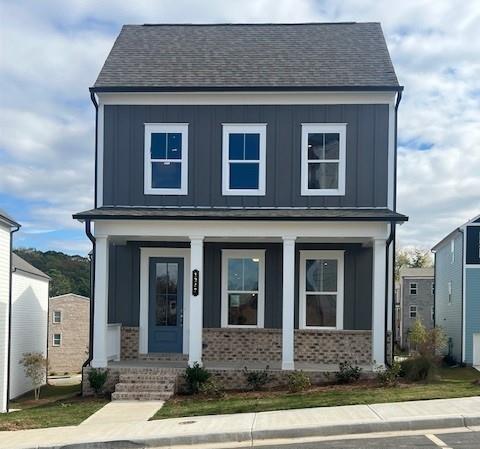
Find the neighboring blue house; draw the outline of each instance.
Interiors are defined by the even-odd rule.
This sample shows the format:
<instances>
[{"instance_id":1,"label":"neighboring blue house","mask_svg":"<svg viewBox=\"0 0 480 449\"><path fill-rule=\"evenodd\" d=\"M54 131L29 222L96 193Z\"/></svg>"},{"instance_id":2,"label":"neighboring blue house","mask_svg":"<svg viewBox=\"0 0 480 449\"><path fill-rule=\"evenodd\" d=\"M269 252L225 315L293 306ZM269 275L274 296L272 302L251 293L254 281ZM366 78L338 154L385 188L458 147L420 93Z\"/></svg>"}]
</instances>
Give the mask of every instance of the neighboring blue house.
<instances>
[{"instance_id":1,"label":"neighboring blue house","mask_svg":"<svg viewBox=\"0 0 480 449\"><path fill-rule=\"evenodd\" d=\"M133 374L154 366L184 368L197 362L223 376L222 381L238 389L239 367L270 367L278 379L291 369L307 369L318 377L348 360L369 370L388 361L388 334L392 325L394 240L396 225L408 219L396 211L396 116L403 89L398 82L379 23L342 23L328 24L124 25L90 93L97 112L95 209L74 215L84 223L94 245L94 304L91 367L110 369L109 383L118 382L113 399L160 399L132 381Z\"/></svg>"},{"instance_id":2,"label":"neighboring blue house","mask_svg":"<svg viewBox=\"0 0 480 449\"><path fill-rule=\"evenodd\" d=\"M432 248L435 254L435 325L443 327L448 337L448 354L467 364L480 365L480 215L453 231Z\"/></svg>"}]
</instances>

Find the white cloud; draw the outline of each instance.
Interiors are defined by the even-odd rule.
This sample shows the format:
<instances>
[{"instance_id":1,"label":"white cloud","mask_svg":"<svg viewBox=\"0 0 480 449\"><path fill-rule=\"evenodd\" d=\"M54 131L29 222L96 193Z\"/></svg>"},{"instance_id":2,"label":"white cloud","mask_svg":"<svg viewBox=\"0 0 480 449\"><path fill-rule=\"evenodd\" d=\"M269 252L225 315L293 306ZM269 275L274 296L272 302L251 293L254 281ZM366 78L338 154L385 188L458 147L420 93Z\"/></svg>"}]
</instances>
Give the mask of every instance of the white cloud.
<instances>
[{"instance_id":1,"label":"white cloud","mask_svg":"<svg viewBox=\"0 0 480 449\"><path fill-rule=\"evenodd\" d=\"M480 70L478 28L480 17L480 3L474 0L458 2L432 0L395 2L371 0L323 1L303 0L185 1L180 0L120 2L113 0L69 0L68 5L62 0L19 0L0 2L3 20L0 29L0 153L0 192L31 202L30 219L26 227L31 233L77 227L70 217L73 212L89 208L93 203L93 144L94 111L89 99L87 88L92 85L122 23L202 22L381 21L400 82L405 86L405 95L400 107L399 126L399 210L410 216L410 222L401 227L399 232L401 244L430 246L453 228L480 211L480 87L478 74ZM432 147L424 152L415 149L421 144Z\"/></svg>"}]
</instances>

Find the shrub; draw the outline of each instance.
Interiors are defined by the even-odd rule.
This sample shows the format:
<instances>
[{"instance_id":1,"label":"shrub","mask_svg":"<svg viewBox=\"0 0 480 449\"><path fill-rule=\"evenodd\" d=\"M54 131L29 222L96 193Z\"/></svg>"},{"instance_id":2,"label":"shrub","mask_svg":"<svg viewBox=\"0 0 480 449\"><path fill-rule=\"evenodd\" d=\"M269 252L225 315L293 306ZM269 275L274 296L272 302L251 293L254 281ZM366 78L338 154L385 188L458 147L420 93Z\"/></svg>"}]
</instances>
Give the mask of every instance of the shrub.
<instances>
[{"instance_id":1,"label":"shrub","mask_svg":"<svg viewBox=\"0 0 480 449\"><path fill-rule=\"evenodd\" d=\"M269 371L269 366L268 364L264 370L259 370L249 371L245 366L243 371L246 381L250 388L255 391L259 390L267 384L271 380L271 376L268 371Z\"/></svg>"},{"instance_id":2,"label":"shrub","mask_svg":"<svg viewBox=\"0 0 480 449\"><path fill-rule=\"evenodd\" d=\"M307 375L302 371L294 371L288 375L288 390L293 393L307 390L311 385L311 381L308 375Z\"/></svg>"},{"instance_id":3,"label":"shrub","mask_svg":"<svg viewBox=\"0 0 480 449\"><path fill-rule=\"evenodd\" d=\"M336 378L338 383L344 384L345 383L349 383L357 381L360 377L362 369L356 365L354 367L350 361L346 361L339 364L339 371L334 374Z\"/></svg>"},{"instance_id":4,"label":"shrub","mask_svg":"<svg viewBox=\"0 0 480 449\"><path fill-rule=\"evenodd\" d=\"M91 368L88 374L88 380L91 387L95 392L98 395L102 393L104 385L107 379L108 375L108 371L94 368Z\"/></svg>"},{"instance_id":5,"label":"shrub","mask_svg":"<svg viewBox=\"0 0 480 449\"><path fill-rule=\"evenodd\" d=\"M184 375L187 385L188 390L192 394L197 394L200 390L201 385L208 381L211 375L206 369L200 366L198 362L195 362L192 367L187 367Z\"/></svg>"},{"instance_id":6,"label":"shrub","mask_svg":"<svg viewBox=\"0 0 480 449\"><path fill-rule=\"evenodd\" d=\"M400 363L394 361L390 367L380 368L377 372L377 380L381 385L386 386L396 386L401 375L402 367Z\"/></svg>"},{"instance_id":7,"label":"shrub","mask_svg":"<svg viewBox=\"0 0 480 449\"><path fill-rule=\"evenodd\" d=\"M199 392L207 396L215 398L221 398L225 396L224 388L222 384L218 381L211 377L199 386Z\"/></svg>"},{"instance_id":8,"label":"shrub","mask_svg":"<svg viewBox=\"0 0 480 449\"><path fill-rule=\"evenodd\" d=\"M25 375L32 381L32 385L34 388L34 394L35 400L39 400L41 386L45 383L45 381L47 370L47 360L42 353L36 352L29 353L24 353L19 363L24 366Z\"/></svg>"},{"instance_id":9,"label":"shrub","mask_svg":"<svg viewBox=\"0 0 480 449\"><path fill-rule=\"evenodd\" d=\"M400 374L408 380L413 381L425 381L432 380L435 376L438 364L435 360L429 357L418 355L418 356L405 360L401 364L401 370Z\"/></svg>"}]
</instances>

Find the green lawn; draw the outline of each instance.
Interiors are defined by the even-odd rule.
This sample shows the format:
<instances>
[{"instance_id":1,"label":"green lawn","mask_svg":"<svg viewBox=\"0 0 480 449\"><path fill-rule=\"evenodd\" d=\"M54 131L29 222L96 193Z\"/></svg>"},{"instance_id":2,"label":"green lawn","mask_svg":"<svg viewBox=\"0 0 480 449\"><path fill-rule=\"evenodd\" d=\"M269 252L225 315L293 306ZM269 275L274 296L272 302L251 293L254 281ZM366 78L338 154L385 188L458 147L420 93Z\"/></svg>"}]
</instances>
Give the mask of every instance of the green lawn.
<instances>
[{"instance_id":1,"label":"green lawn","mask_svg":"<svg viewBox=\"0 0 480 449\"><path fill-rule=\"evenodd\" d=\"M21 397L10 403L10 409L21 409L16 411L6 414L0 414L0 431L62 426L77 425L99 409L108 402L106 399L88 398L83 398L79 396L80 392L80 385L55 386L48 385L42 388L39 401L35 401L33 397L33 391Z\"/></svg>"},{"instance_id":2,"label":"green lawn","mask_svg":"<svg viewBox=\"0 0 480 449\"><path fill-rule=\"evenodd\" d=\"M480 372L470 368L444 368L440 370L440 379L430 383L403 384L397 387L388 388L376 386L373 382L365 384L340 386L334 385L315 388L304 393L296 394L290 394L283 391L252 393L228 393L223 399L212 399L197 397L175 397L167 401L152 419L158 419L215 414L224 414L315 407L319 407L416 400L450 398L480 395L480 386L472 383L475 379L480 379Z\"/></svg>"}]
</instances>

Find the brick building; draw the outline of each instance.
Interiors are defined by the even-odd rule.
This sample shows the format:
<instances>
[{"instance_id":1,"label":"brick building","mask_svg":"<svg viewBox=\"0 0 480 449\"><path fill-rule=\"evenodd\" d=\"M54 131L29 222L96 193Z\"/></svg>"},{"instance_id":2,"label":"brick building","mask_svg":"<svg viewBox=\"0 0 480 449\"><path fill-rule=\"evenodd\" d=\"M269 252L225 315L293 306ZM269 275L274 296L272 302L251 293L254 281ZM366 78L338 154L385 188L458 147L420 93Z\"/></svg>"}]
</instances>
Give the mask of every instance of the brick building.
<instances>
[{"instance_id":1,"label":"brick building","mask_svg":"<svg viewBox=\"0 0 480 449\"><path fill-rule=\"evenodd\" d=\"M89 298L74 294L67 294L50 298L49 303L49 328L48 347L49 373L63 374L64 373L76 373L81 371L82 365L88 356L89 340L89 317L90 303Z\"/></svg>"}]
</instances>

